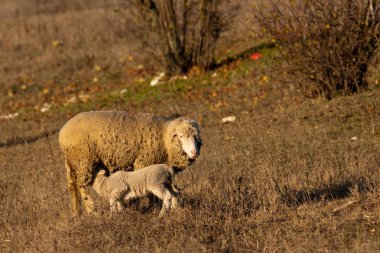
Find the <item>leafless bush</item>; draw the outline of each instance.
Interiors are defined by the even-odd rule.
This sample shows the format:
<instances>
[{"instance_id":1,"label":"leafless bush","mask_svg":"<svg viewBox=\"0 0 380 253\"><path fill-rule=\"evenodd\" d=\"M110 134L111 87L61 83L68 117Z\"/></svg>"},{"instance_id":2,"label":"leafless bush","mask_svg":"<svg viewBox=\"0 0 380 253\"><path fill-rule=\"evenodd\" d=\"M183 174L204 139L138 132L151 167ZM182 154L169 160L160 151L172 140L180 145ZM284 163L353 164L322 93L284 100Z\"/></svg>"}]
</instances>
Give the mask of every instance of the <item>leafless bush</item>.
<instances>
[{"instance_id":1,"label":"leafless bush","mask_svg":"<svg viewBox=\"0 0 380 253\"><path fill-rule=\"evenodd\" d=\"M329 0L317 1L295 0L276 0L264 1L260 0L254 6L254 14L259 24L276 42L288 60L294 73L312 81L312 86L307 87L309 92L313 95L322 95L330 99L337 94L348 95L354 93L367 86L366 78L368 69L377 53L379 44L378 40L379 36L380 14L379 16L380 3L376 0Z\"/></svg>"},{"instance_id":2,"label":"leafless bush","mask_svg":"<svg viewBox=\"0 0 380 253\"><path fill-rule=\"evenodd\" d=\"M228 1L204 0L197 0L193 1L185 0L180 1L166 0L133 0L128 2L134 11L135 19L140 31L143 31L142 37L146 46L156 52L160 50L160 56L164 59L166 70L171 74L185 73L194 66L196 66L203 70L209 69L214 63L214 59L215 45L223 29L227 26L221 8Z\"/></svg>"}]
</instances>

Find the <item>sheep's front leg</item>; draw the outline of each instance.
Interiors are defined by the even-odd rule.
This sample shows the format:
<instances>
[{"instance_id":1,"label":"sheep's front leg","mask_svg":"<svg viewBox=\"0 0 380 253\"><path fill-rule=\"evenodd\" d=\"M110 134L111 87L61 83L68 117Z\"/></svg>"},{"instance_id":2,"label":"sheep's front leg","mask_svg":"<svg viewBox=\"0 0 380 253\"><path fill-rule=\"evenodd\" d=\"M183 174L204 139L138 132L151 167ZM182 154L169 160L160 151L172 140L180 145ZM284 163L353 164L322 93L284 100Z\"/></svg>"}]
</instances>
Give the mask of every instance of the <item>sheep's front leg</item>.
<instances>
[{"instance_id":1,"label":"sheep's front leg","mask_svg":"<svg viewBox=\"0 0 380 253\"><path fill-rule=\"evenodd\" d=\"M144 158L137 157L135 160L134 164L133 165L133 169L136 170L143 168L151 164L146 164L146 162Z\"/></svg>"},{"instance_id":2,"label":"sheep's front leg","mask_svg":"<svg viewBox=\"0 0 380 253\"><path fill-rule=\"evenodd\" d=\"M87 213L90 214L94 211L94 203L88 192L88 190L84 187L86 186L79 186L79 192L81 196L82 201L83 201L84 206Z\"/></svg>"}]
</instances>

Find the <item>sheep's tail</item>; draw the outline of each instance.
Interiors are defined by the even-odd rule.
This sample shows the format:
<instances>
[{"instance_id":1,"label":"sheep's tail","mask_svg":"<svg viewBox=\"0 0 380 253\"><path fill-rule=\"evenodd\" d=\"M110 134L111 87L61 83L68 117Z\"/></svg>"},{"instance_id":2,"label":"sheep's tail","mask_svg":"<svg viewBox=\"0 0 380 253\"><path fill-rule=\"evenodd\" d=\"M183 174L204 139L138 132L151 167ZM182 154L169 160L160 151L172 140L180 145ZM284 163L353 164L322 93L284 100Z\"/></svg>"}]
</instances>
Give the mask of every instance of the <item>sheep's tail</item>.
<instances>
[{"instance_id":1,"label":"sheep's tail","mask_svg":"<svg viewBox=\"0 0 380 253\"><path fill-rule=\"evenodd\" d=\"M69 163L67 159L65 161L65 166L67 171L67 175L68 189L71 199L72 208L75 214L78 215L79 215L80 210L79 207L79 189L77 183L77 179L75 171L72 168Z\"/></svg>"}]
</instances>

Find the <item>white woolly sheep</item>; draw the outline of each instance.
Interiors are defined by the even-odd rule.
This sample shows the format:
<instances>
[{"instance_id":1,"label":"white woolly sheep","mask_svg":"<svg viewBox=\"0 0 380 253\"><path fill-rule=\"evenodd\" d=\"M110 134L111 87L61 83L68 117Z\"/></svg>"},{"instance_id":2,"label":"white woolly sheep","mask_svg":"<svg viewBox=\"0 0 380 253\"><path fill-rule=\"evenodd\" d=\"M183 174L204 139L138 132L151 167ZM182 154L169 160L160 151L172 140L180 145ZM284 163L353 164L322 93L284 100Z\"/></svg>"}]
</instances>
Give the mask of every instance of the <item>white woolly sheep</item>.
<instances>
[{"instance_id":1,"label":"white woolly sheep","mask_svg":"<svg viewBox=\"0 0 380 253\"><path fill-rule=\"evenodd\" d=\"M130 172L124 171L119 171L107 177L105 170L100 170L96 176L92 185L96 192L101 196L108 198L111 212L119 212L123 210L125 202L131 199L153 195L162 200L162 207L160 213L161 216L171 209L178 205L178 191L174 185L174 181L176 172L172 167L164 164L156 164L141 169L137 171Z\"/></svg>"},{"instance_id":2,"label":"white woolly sheep","mask_svg":"<svg viewBox=\"0 0 380 253\"><path fill-rule=\"evenodd\" d=\"M147 113L130 113L123 111L96 111L81 113L69 120L61 129L59 135L59 143L65 157L65 166L67 171L68 189L71 196L72 207L75 213L79 215L79 195L82 200L87 213L91 213L94 208L92 199L88 193L87 186L91 185L95 175L99 168L106 170L110 174L120 170L129 171L136 170L151 165L164 163L177 169L181 170L193 163L200 153L200 148L202 144L199 127L195 121L185 118L167 119Z\"/></svg>"}]
</instances>

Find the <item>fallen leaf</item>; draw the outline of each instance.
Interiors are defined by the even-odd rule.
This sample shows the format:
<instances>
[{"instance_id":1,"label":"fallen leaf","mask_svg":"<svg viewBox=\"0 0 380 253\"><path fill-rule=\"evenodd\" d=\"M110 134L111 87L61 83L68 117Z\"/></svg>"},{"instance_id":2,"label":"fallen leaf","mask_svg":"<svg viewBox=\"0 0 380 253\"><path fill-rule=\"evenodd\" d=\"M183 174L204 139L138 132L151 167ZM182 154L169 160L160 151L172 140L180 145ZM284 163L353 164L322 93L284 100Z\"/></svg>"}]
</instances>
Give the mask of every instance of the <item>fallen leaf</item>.
<instances>
[{"instance_id":1,"label":"fallen leaf","mask_svg":"<svg viewBox=\"0 0 380 253\"><path fill-rule=\"evenodd\" d=\"M236 120L236 116L230 116L222 118L222 123L234 122Z\"/></svg>"},{"instance_id":2,"label":"fallen leaf","mask_svg":"<svg viewBox=\"0 0 380 253\"><path fill-rule=\"evenodd\" d=\"M13 119L17 117L18 115L19 117L19 113L12 113L14 114L0 115L0 119L7 120Z\"/></svg>"},{"instance_id":3,"label":"fallen leaf","mask_svg":"<svg viewBox=\"0 0 380 253\"><path fill-rule=\"evenodd\" d=\"M263 56L263 54L259 52L254 52L256 53L251 54L250 58L255 61L261 59Z\"/></svg>"},{"instance_id":4,"label":"fallen leaf","mask_svg":"<svg viewBox=\"0 0 380 253\"><path fill-rule=\"evenodd\" d=\"M41 109L40 108L40 112L46 112L50 110L52 105L48 103L44 103Z\"/></svg>"},{"instance_id":5,"label":"fallen leaf","mask_svg":"<svg viewBox=\"0 0 380 253\"><path fill-rule=\"evenodd\" d=\"M351 139L351 141L357 141L359 138L357 136L353 136Z\"/></svg>"},{"instance_id":6,"label":"fallen leaf","mask_svg":"<svg viewBox=\"0 0 380 253\"><path fill-rule=\"evenodd\" d=\"M163 77L165 77L165 72L162 72L160 73L151 80L150 85L151 86L156 86Z\"/></svg>"}]
</instances>

